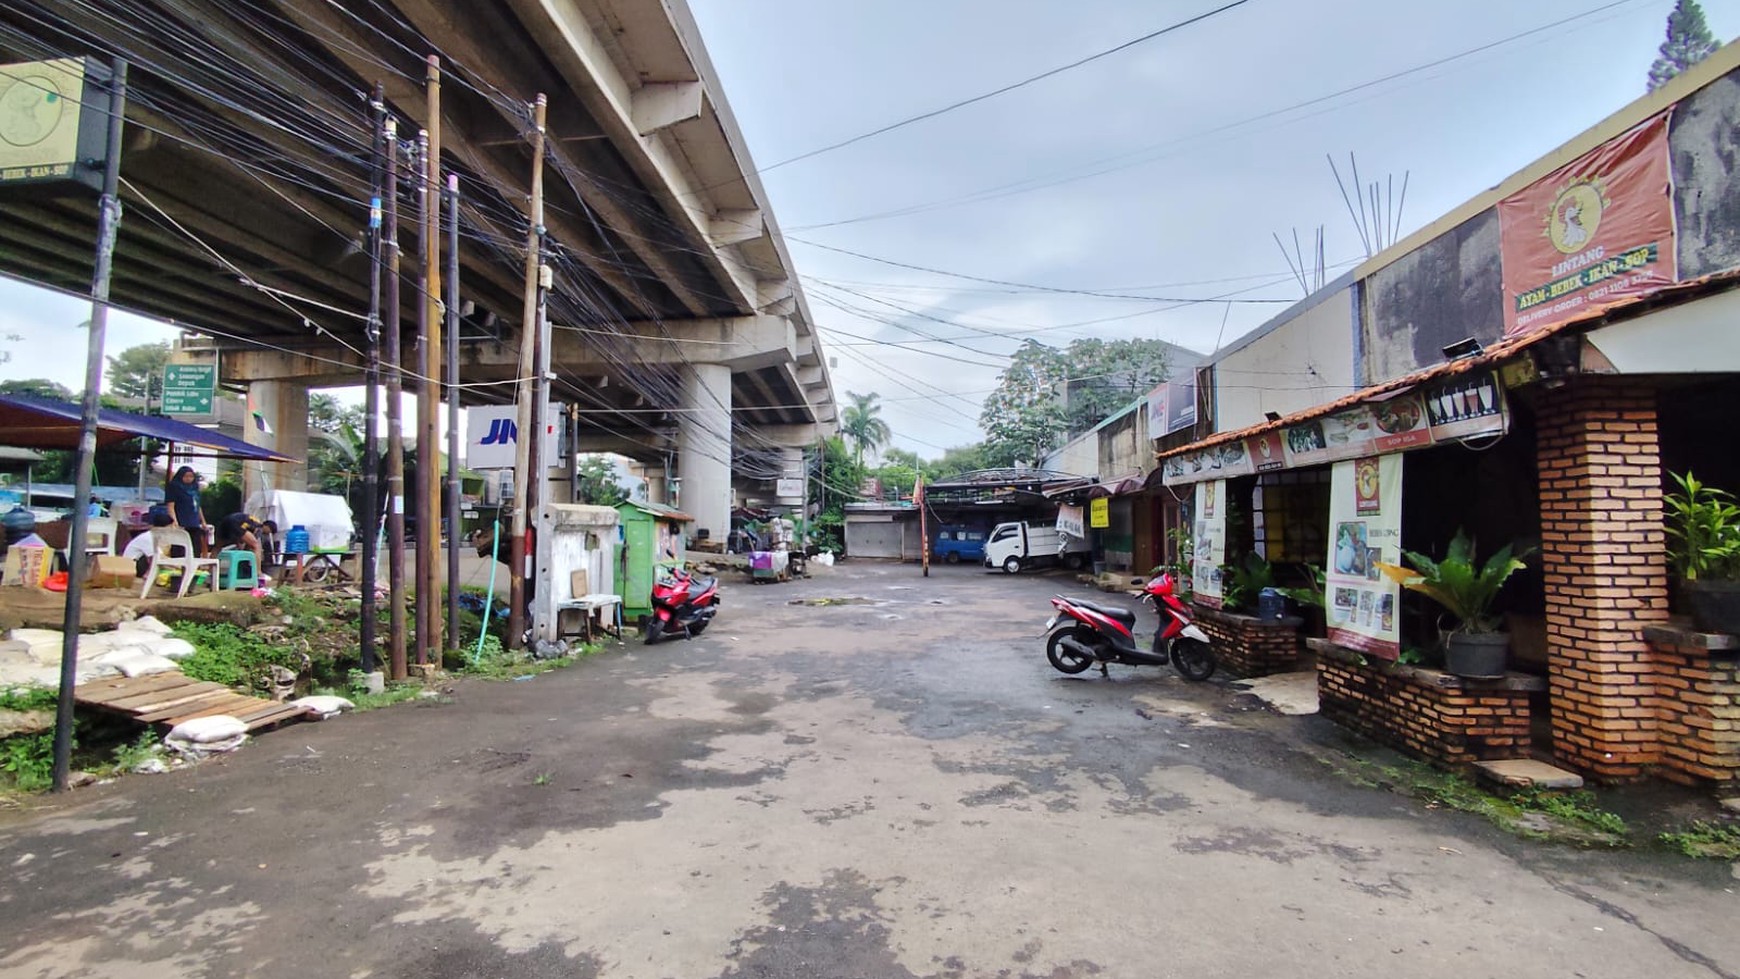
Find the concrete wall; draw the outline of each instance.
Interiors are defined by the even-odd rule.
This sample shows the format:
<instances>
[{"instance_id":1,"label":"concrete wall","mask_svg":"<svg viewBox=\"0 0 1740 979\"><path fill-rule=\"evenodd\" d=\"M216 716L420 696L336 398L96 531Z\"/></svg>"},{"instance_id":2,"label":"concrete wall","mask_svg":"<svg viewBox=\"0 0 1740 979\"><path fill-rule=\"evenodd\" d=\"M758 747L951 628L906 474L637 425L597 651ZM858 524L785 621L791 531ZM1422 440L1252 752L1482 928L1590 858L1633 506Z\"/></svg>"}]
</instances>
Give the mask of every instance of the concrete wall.
<instances>
[{"instance_id":1,"label":"concrete wall","mask_svg":"<svg viewBox=\"0 0 1740 979\"><path fill-rule=\"evenodd\" d=\"M1472 336L1488 347L1502 336L1504 326L1499 246L1499 223L1496 208L1490 208L1382 268L1366 280L1368 311L1365 334L1364 384L1377 384L1443 361L1442 347Z\"/></svg>"},{"instance_id":2,"label":"concrete wall","mask_svg":"<svg viewBox=\"0 0 1740 979\"><path fill-rule=\"evenodd\" d=\"M1077 436L1064 445L1048 454L1041 465L1045 469L1077 475L1099 475L1101 471L1099 463L1099 445L1097 433L1091 431Z\"/></svg>"},{"instance_id":3,"label":"concrete wall","mask_svg":"<svg viewBox=\"0 0 1740 979\"><path fill-rule=\"evenodd\" d=\"M1329 295L1300 312L1290 311L1265 333L1247 343L1233 346L1215 362L1215 410L1218 430L1237 429L1263 422L1266 411L1286 415L1350 393L1356 386L1353 349L1354 324L1353 289L1349 286Z\"/></svg>"},{"instance_id":4,"label":"concrete wall","mask_svg":"<svg viewBox=\"0 0 1740 979\"><path fill-rule=\"evenodd\" d=\"M1148 421L1145 407L1140 407L1104 424L1095 430L1097 441L1098 472L1103 479L1113 479L1134 473L1145 473L1155 467L1148 432Z\"/></svg>"}]
</instances>

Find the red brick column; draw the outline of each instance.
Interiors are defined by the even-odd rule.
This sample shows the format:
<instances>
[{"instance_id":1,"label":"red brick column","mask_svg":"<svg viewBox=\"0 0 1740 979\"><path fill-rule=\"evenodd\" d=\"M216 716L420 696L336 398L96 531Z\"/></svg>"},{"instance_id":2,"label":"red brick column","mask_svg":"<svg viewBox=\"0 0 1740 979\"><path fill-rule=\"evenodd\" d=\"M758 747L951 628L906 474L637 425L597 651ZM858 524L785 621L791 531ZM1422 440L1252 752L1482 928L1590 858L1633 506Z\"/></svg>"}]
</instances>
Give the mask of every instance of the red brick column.
<instances>
[{"instance_id":1,"label":"red brick column","mask_svg":"<svg viewBox=\"0 0 1740 979\"><path fill-rule=\"evenodd\" d=\"M1652 387L1618 379L1585 377L1542 395L1537 408L1539 473L1553 733L1556 756L1564 763L1606 781L1633 779L1658 758L1653 666L1641 629L1668 617L1668 583L1655 396Z\"/></svg>"}]
</instances>

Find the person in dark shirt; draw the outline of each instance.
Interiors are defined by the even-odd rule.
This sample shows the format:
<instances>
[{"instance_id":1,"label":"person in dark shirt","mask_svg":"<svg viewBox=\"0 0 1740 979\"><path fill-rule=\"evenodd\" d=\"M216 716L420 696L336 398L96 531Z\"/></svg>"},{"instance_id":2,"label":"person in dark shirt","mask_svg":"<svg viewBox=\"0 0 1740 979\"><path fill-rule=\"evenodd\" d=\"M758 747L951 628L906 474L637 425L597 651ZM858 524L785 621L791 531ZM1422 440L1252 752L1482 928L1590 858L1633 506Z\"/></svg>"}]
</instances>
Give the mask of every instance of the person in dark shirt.
<instances>
[{"instance_id":1,"label":"person in dark shirt","mask_svg":"<svg viewBox=\"0 0 1740 979\"><path fill-rule=\"evenodd\" d=\"M198 475L191 467L183 466L177 472L165 491L166 499L172 510L176 524L187 530L193 541L197 556L203 556L207 525L202 512L199 498Z\"/></svg>"},{"instance_id":2,"label":"person in dark shirt","mask_svg":"<svg viewBox=\"0 0 1740 979\"><path fill-rule=\"evenodd\" d=\"M255 557L255 570L257 574L263 567L263 550L261 539L265 527L263 523L244 511L238 511L225 518L218 527L218 540L221 547L238 547L251 551Z\"/></svg>"}]
</instances>

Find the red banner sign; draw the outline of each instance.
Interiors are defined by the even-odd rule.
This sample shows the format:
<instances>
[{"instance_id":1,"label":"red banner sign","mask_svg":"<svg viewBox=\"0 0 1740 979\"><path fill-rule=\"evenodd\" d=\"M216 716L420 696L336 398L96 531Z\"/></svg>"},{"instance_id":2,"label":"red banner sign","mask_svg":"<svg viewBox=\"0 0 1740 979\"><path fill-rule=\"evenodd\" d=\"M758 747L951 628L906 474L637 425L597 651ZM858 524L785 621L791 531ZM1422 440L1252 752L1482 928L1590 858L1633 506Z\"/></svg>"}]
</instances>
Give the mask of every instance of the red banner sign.
<instances>
[{"instance_id":1,"label":"red banner sign","mask_svg":"<svg viewBox=\"0 0 1740 979\"><path fill-rule=\"evenodd\" d=\"M1641 297L1678 280L1667 115L1665 111L1498 203L1506 337L1522 335Z\"/></svg>"}]
</instances>

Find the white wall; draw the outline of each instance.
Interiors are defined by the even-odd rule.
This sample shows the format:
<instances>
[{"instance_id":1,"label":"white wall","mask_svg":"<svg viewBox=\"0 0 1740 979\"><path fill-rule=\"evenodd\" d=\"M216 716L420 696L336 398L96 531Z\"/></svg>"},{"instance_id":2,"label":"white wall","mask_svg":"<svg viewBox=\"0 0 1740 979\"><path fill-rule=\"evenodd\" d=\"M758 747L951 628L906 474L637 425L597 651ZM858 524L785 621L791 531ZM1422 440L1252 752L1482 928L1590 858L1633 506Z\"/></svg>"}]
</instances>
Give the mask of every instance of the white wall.
<instances>
[{"instance_id":1,"label":"white wall","mask_svg":"<svg viewBox=\"0 0 1740 979\"><path fill-rule=\"evenodd\" d=\"M1263 422L1266 411L1286 415L1348 395L1355 390L1354 377L1352 288L1327 296L1323 301L1243 345L1236 345L1215 360L1216 431L1235 430Z\"/></svg>"}]
</instances>

